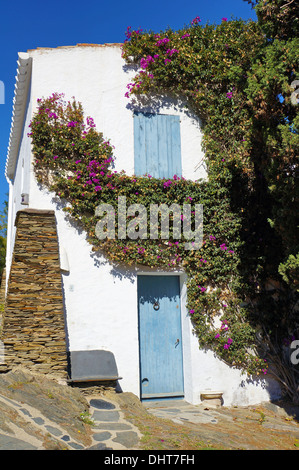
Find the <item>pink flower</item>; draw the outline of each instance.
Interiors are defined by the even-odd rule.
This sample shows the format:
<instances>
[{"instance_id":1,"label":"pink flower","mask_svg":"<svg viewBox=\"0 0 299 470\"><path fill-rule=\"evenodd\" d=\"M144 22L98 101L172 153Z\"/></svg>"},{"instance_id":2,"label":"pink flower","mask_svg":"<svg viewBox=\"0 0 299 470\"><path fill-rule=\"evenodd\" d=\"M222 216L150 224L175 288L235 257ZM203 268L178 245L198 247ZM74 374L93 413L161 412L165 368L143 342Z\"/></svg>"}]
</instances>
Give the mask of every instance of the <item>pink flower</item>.
<instances>
[{"instance_id":1,"label":"pink flower","mask_svg":"<svg viewBox=\"0 0 299 470\"><path fill-rule=\"evenodd\" d=\"M146 69L148 66L147 60L143 58L140 60L140 67L144 69Z\"/></svg>"},{"instance_id":2,"label":"pink flower","mask_svg":"<svg viewBox=\"0 0 299 470\"><path fill-rule=\"evenodd\" d=\"M226 19L228 18L224 17L223 16L222 21L226 22L228 20Z\"/></svg>"},{"instance_id":3,"label":"pink flower","mask_svg":"<svg viewBox=\"0 0 299 470\"><path fill-rule=\"evenodd\" d=\"M191 24L194 25L199 24L197 23L201 22L201 20L199 16L196 17L192 20Z\"/></svg>"},{"instance_id":4,"label":"pink flower","mask_svg":"<svg viewBox=\"0 0 299 470\"><path fill-rule=\"evenodd\" d=\"M167 44L170 40L167 38L162 38L164 39L159 39L156 44L156 46L161 46L159 45Z\"/></svg>"},{"instance_id":5,"label":"pink flower","mask_svg":"<svg viewBox=\"0 0 299 470\"><path fill-rule=\"evenodd\" d=\"M221 328L222 329L226 330L227 332L228 329L227 322L225 319L222 323Z\"/></svg>"},{"instance_id":6,"label":"pink flower","mask_svg":"<svg viewBox=\"0 0 299 470\"><path fill-rule=\"evenodd\" d=\"M191 314L194 314L195 310L194 312L194 309L192 309L188 312Z\"/></svg>"},{"instance_id":7,"label":"pink flower","mask_svg":"<svg viewBox=\"0 0 299 470\"><path fill-rule=\"evenodd\" d=\"M176 49L168 49L166 52L167 54L171 56L175 53L176 53L180 52Z\"/></svg>"},{"instance_id":8,"label":"pink flower","mask_svg":"<svg viewBox=\"0 0 299 470\"><path fill-rule=\"evenodd\" d=\"M207 289L208 288L202 287L199 285L198 284L198 288L202 291L200 292L205 292Z\"/></svg>"},{"instance_id":9,"label":"pink flower","mask_svg":"<svg viewBox=\"0 0 299 470\"><path fill-rule=\"evenodd\" d=\"M128 25L127 30L125 33L126 37L129 39L130 38L132 34L131 30L131 26L129 26Z\"/></svg>"},{"instance_id":10,"label":"pink flower","mask_svg":"<svg viewBox=\"0 0 299 470\"><path fill-rule=\"evenodd\" d=\"M228 338L227 343L224 345L224 349L229 349L229 348L233 341L231 338Z\"/></svg>"}]
</instances>

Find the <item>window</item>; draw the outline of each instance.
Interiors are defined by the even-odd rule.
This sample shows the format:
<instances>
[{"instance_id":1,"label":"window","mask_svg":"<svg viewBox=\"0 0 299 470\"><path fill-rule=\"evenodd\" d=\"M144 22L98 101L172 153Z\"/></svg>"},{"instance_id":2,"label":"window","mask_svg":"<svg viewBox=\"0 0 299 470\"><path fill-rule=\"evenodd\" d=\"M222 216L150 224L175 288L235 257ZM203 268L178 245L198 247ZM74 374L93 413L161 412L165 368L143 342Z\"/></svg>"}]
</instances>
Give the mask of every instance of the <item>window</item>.
<instances>
[{"instance_id":1,"label":"window","mask_svg":"<svg viewBox=\"0 0 299 470\"><path fill-rule=\"evenodd\" d=\"M180 125L180 117L172 115L153 114L136 112L134 115L134 144L135 174L138 176L149 174L154 177L159 178L171 178L175 175L182 177L181 154Z\"/></svg>"}]
</instances>

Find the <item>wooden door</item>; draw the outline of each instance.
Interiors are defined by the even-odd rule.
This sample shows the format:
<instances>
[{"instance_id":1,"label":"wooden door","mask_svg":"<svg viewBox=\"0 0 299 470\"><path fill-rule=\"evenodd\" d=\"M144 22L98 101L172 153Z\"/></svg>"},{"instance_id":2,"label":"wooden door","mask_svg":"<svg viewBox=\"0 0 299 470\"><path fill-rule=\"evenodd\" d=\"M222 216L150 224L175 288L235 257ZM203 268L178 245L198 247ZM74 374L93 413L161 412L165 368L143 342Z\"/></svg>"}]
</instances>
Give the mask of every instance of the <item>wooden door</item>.
<instances>
[{"instance_id":1,"label":"wooden door","mask_svg":"<svg viewBox=\"0 0 299 470\"><path fill-rule=\"evenodd\" d=\"M181 320L179 277L170 275L139 275L138 280L139 331L140 357L141 399L165 397L178 397L184 395Z\"/></svg>"}]
</instances>

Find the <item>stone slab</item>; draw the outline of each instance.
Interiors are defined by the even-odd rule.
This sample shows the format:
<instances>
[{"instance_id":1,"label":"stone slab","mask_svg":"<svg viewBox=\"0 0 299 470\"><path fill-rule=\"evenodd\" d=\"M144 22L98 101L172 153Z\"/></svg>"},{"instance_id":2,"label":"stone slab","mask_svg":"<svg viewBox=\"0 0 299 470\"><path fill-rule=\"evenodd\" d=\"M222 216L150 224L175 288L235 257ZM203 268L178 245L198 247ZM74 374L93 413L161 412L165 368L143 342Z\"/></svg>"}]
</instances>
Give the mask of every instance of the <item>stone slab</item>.
<instances>
[{"instance_id":1,"label":"stone slab","mask_svg":"<svg viewBox=\"0 0 299 470\"><path fill-rule=\"evenodd\" d=\"M0 434L0 451L3 450L35 450L38 448L27 442L8 435Z\"/></svg>"},{"instance_id":2,"label":"stone slab","mask_svg":"<svg viewBox=\"0 0 299 470\"><path fill-rule=\"evenodd\" d=\"M92 417L95 421L114 422L118 420L119 418L119 413L116 411L103 411L95 410L92 416Z\"/></svg>"}]
</instances>

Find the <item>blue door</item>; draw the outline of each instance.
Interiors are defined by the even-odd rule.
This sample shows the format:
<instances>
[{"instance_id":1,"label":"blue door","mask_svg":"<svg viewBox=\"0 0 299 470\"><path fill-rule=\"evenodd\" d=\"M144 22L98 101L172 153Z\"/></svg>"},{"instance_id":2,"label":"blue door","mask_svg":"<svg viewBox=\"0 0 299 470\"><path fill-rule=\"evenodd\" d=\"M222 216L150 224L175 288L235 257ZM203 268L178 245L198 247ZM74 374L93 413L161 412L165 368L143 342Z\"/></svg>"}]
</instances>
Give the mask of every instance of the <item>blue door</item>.
<instances>
[{"instance_id":1,"label":"blue door","mask_svg":"<svg viewBox=\"0 0 299 470\"><path fill-rule=\"evenodd\" d=\"M174 175L182 177L181 156L180 117L173 115L165 115L145 113L136 113L134 115L134 146L135 174L138 176L149 174L156 178L173 178Z\"/></svg>"},{"instance_id":2,"label":"blue door","mask_svg":"<svg viewBox=\"0 0 299 470\"><path fill-rule=\"evenodd\" d=\"M140 355L141 399L160 397L175 397L184 396L181 320L179 276L164 275L158 276L146 275L139 275L138 280L139 333Z\"/></svg>"}]
</instances>

